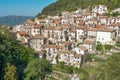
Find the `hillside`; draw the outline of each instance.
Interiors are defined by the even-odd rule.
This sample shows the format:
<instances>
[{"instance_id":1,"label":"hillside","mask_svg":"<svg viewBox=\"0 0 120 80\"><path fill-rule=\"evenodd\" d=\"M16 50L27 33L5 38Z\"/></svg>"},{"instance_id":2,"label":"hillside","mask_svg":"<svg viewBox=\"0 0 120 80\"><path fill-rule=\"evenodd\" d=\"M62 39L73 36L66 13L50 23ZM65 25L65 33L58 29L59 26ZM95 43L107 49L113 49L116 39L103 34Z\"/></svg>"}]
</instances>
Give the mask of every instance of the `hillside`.
<instances>
[{"instance_id":1,"label":"hillside","mask_svg":"<svg viewBox=\"0 0 120 80\"><path fill-rule=\"evenodd\" d=\"M22 16L18 16L12 15L14 16L6 16L0 17L0 25L5 25L12 26L22 23L28 19L33 18L34 17Z\"/></svg>"},{"instance_id":2,"label":"hillside","mask_svg":"<svg viewBox=\"0 0 120 80\"><path fill-rule=\"evenodd\" d=\"M39 18L41 18L41 16L51 15L55 15L61 12L62 11L73 11L77 9L78 8L83 8L81 9L86 8L89 6L90 8L94 5L100 4L104 4L108 6L109 10L116 9L114 8L119 8L120 4L119 5L120 1L120 0L57 0L56 2L49 5L43 9L41 13L36 16Z\"/></svg>"}]
</instances>

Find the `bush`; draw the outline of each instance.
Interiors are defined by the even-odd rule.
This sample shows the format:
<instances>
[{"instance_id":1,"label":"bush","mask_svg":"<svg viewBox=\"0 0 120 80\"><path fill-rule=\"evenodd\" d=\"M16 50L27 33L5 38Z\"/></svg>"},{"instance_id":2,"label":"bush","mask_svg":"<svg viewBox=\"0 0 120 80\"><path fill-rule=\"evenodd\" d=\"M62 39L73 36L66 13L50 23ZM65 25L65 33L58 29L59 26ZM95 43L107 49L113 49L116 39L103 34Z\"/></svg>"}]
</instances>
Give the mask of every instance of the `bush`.
<instances>
[{"instance_id":1,"label":"bush","mask_svg":"<svg viewBox=\"0 0 120 80\"><path fill-rule=\"evenodd\" d=\"M105 50L106 50L110 51L112 47L112 45L104 45Z\"/></svg>"}]
</instances>

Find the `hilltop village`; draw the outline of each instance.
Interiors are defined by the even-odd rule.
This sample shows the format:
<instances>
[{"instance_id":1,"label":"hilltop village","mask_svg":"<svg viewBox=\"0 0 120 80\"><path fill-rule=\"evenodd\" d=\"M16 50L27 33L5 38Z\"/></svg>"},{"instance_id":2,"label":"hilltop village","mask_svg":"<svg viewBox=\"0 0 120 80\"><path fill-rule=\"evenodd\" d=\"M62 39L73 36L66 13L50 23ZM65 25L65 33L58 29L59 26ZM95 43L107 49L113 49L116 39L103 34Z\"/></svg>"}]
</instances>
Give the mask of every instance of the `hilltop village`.
<instances>
[{"instance_id":1,"label":"hilltop village","mask_svg":"<svg viewBox=\"0 0 120 80\"><path fill-rule=\"evenodd\" d=\"M119 39L120 37L120 17L111 17L105 16L106 12L107 14L108 12L107 6L103 5L96 5L92 8L91 12L89 9L79 9L75 11L69 12L66 11L61 13L57 16L49 16L45 18L41 19L35 18L35 20L29 20L20 25L17 25L13 27L13 31L16 35L17 38L21 43L22 44L26 46L30 46L35 50L36 56L37 57L41 58L44 57L48 60L53 64L57 64L58 60L60 62L65 62L67 66L68 65L74 66L79 68L83 61L82 61L83 56L86 54L111 54L111 52L120 52L120 50L118 47L114 47L114 46ZM107 46L112 46L111 49L105 50L104 48L102 51L101 47L99 48L100 45ZM56 58L57 56L57 60Z\"/></svg>"}]
</instances>

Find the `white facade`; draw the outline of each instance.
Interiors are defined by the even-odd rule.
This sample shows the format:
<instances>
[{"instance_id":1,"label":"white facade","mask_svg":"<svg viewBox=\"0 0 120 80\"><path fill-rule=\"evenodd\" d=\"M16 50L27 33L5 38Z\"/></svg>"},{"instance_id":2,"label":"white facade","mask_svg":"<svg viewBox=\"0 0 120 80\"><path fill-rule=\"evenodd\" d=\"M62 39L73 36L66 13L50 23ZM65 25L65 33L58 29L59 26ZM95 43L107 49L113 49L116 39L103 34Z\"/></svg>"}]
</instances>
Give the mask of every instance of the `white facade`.
<instances>
[{"instance_id":1,"label":"white facade","mask_svg":"<svg viewBox=\"0 0 120 80\"><path fill-rule=\"evenodd\" d=\"M31 30L31 33L34 37L36 35L40 35L40 28L35 28L34 26Z\"/></svg>"},{"instance_id":2,"label":"white facade","mask_svg":"<svg viewBox=\"0 0 120 80\"><path fill-rule=\"evenodd\" d=\"M87 35L88 39L95 40L96 38L96 34L97 36L96 31L90 30L88 32L88 37Z\"/></svg>"},{"instance_id":3,"label":"white facade","mask_svg":"<svg viewBox=\"0 0 120 80\"><path fill-rule=\"evenodd\" d=\"M76 32L76 39L78 42L82 42L84 37L85 37L85 33L84 30L80 29L77 29Z\"/></svg>"},{"instance_id":4,"label":"white facade","mask_svg":"<svg viewBox=\"0 0 120 80\"><path fill-rule=\"evenodd\" d=\"M92 10L93 13L96 13L101 15L107 13L107 7L104 5L97 5L93 7Z\"/></svg>"},{"instance_id":5,"label":"white facade","mask_svg":"<svg viewBox=\"0 0 120 80\"><path fill-rule=\"evenodd\" d=\"M80 68L81 61L82 59L81 60L82 56L81 54L78 54L74 51L64 50L66 51L58 51L58 59L60 62L64 62L68 65L70 65Z\"/></svg>"},{"instance_id":6,"label":"white facade","mask_svg":"<svg viewBox=\"0 0 120 80\"><path fill-rule=\"evenodd\" d=\"M115 36L115 32L109 32L97 31L96 43L97 42L99 42L103 44L111 44L113 40L112 36L113 38Z\"/></svg>"},{"instance_id":7,"label":"white facade","mask_svg":"<svg viewBox=\"0 0 120 80\"><path fill-rule=\"evenodd\" d=\"M73 48L73 52L74 51L78 54L84 55L87 50L87 48L82 46L77 47Z\"/></svg>"},{"instance_id":8,"label":"white facade","mask_svg":"<svg viewBox=\"0 0 120 80\"><path fill-rule=\"evenodd\" d=\"M120 24L114 24L112 25L111 25L108 27L116 30L116 38L120 38Z\"/></svg>"},{"instance_id":9,"label":"white facade","mask_svg":"<svg viewBox=\"0 0 120 80\"><path fill-rule=\"evenodd\" d=\"M13 30L17 31L21 31L21 29L22 25L17 25L13 27Z\"/></svg>"},{"instance_id":10,"label":"white facade","mask_svg":"<svg viewBox=\"0 0 120 80\"><path fill-rule=\"evenodd\" d=\"M32 48L36 51L41 51L42 49L41 45L45 44L44 43L44 38L40 36L34 36L33 38L29 40L29 43Z\"/></svg>"}]
</instances>

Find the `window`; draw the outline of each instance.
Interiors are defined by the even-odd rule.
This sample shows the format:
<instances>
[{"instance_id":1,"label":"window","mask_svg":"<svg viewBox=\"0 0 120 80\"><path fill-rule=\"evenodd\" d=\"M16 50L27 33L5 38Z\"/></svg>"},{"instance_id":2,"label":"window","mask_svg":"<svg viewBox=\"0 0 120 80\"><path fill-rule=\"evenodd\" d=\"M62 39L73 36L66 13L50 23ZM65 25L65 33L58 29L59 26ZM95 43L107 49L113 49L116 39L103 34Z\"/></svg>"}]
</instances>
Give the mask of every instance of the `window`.
<instances>
[{"instance_id":1,"label":"window","mask_svg":"<svg viewBox=\"0 0 120 80\"><path fill-rule=\"evenodd\" d=\"M53 51L55 51L55 48L53 48Z\"/></svg>"}]
</instances>

